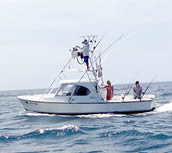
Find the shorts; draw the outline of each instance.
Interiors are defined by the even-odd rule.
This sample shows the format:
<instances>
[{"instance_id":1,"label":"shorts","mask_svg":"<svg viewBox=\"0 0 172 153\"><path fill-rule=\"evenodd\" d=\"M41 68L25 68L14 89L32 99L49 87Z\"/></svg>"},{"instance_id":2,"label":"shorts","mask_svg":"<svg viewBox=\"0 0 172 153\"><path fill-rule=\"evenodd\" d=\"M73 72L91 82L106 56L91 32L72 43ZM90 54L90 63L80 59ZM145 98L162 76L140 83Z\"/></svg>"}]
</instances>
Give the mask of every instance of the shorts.
<instances>
[{"instance_id":1,"label":"shorts","mask_svg":"<svg viewBox=\"0 0 172 153\"><path fill-rule=\"evenodd\" d=\"M88 63L89 56L84 56L84 62L87 63Z\"/></svg>"}]
</instances>

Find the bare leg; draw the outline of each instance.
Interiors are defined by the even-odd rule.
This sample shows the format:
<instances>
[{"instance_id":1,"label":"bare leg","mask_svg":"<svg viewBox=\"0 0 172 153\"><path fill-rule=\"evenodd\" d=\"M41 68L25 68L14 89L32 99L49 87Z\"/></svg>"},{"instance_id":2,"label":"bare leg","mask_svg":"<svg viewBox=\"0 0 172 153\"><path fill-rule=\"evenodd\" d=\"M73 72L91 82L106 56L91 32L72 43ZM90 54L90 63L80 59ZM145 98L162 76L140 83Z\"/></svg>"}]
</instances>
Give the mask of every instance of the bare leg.
<instances>
[{"instance_id":1,"label":"bare leg","mask_svg":"<svg viewBox=\"0 0 172 153\"><path fill-rule=\"evenodd\" d=\"M88 62L86 62L87 70L89 70L89 66Z\"/></svg>"}]
</instances>

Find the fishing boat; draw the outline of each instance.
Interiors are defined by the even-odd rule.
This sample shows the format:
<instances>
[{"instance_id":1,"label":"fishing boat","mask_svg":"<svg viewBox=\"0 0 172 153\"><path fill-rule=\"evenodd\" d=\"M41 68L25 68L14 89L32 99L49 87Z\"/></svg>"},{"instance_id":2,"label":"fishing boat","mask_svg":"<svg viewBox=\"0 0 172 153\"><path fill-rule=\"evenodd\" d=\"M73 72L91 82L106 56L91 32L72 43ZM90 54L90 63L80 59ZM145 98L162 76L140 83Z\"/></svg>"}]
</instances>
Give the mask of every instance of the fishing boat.
<instances>
[{"instance_id":1,"label":"fishing boat","mask_svg":"<svg viewBox=\"0 0 172 153\"><path fill-rule=\"evenodd\" d=\"M122 38L122 35L117 39L108 47L103 51L101 53L97 53L97 48L100 43L102 39L97 42L97 36L93 35L88 35L86 36L82 36L83 39L88 41L89 45L90 54L89 59L89 69L87 68L83 59L82 51L82 47L75 46L71 51L71 57L45 92L41 94L31 95L18 96L18 98L21 102L25 110L34 111L34 112L54 114L69 115L95 114L100 113L139 113L144 112L151 111L155 108L154 95L150 94L149 95L145 94L139 99L134 99L133 95L129 95L130 92L118 95L114 95L109 99L107 101L107 90L104 83L101 59L102 55L114 44ZM77 79L66 79L66 76L76 72L80 74L74 75ZM73 62L75 66L80 68L71 68Z\"/></svg>"}]
</instances>

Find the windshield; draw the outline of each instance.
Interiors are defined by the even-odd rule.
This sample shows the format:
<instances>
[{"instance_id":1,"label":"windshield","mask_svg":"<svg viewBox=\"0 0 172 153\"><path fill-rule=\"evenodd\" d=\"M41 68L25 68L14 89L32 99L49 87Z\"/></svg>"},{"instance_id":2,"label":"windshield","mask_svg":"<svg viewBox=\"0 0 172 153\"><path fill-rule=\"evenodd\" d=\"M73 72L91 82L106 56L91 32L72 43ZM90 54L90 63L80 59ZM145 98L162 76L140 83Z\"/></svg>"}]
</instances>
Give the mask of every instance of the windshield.
<instances>
[{"instance_id":1,"label":"windshield","mask_svg":"<svg viewBox=\"0 0 172 153\"><path fill-rule=\"evenodd\" d=\"M63 96L71 96L74 86L72 85L66 85L64 83L58 91L56 95Z\"/></svg>"}]
</instances>

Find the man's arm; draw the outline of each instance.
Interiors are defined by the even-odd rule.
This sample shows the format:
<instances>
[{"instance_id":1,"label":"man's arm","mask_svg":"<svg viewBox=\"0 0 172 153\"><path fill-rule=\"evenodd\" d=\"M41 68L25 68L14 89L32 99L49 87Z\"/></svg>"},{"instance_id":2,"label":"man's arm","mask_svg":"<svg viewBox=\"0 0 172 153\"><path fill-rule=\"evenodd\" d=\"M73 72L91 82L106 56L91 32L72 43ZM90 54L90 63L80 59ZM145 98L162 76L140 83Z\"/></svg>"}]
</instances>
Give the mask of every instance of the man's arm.
<instances>
[{"instance_id":1,"label":"man's arm","mask_svg":"<svg viewBox=\"0 0 172 153\"><path fill-rule=\"evenodd\" d=\"M83 48L84 47L81 48L80 46L76 46L74 47L78 48L82 50Z\"/></svg>"}]
</instances>

